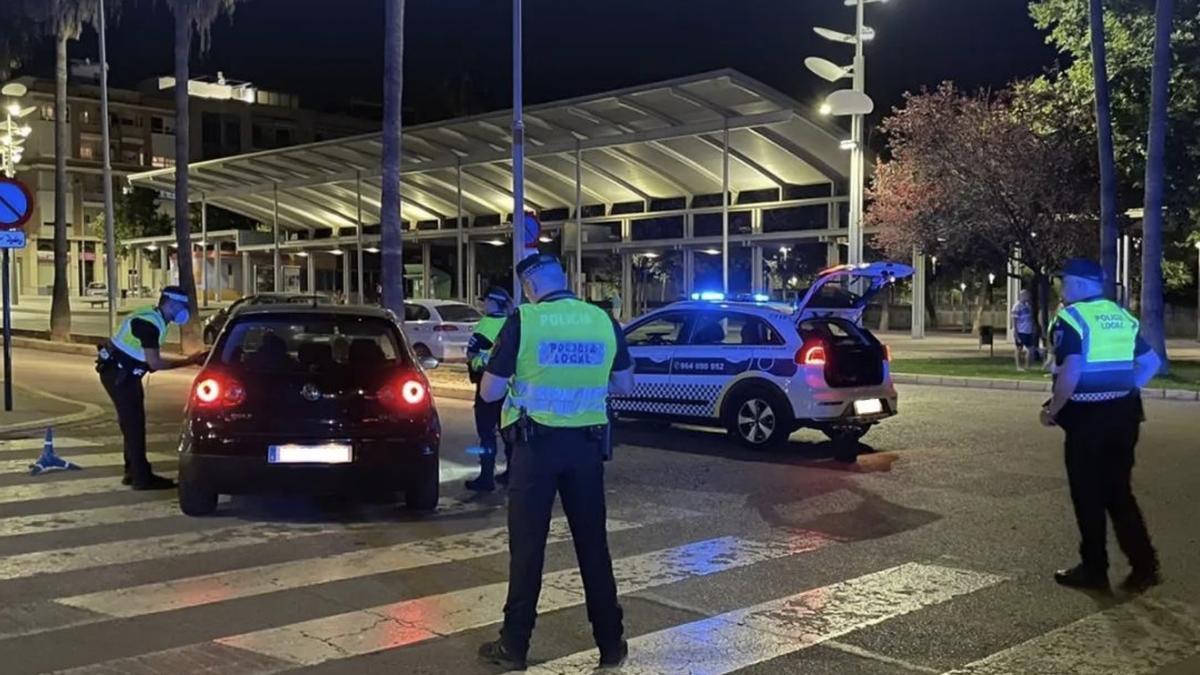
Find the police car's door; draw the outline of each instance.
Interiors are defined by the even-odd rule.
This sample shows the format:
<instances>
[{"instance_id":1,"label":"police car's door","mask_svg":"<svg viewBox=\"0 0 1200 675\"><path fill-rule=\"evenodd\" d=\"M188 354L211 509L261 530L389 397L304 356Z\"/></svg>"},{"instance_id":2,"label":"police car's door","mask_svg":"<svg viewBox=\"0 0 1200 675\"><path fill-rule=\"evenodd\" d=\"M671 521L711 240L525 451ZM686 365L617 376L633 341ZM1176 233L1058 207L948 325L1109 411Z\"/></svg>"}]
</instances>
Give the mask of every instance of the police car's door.
<instances>
[{"instance_id":1,"label":"police car's door","mask_svg":"<svg viewBox=\"0 0 1200 675\"><path fill-rule=\"evenodd\" d=\"M614 400L613 407L618 412L649 415L670 414L670 405L674 398L669 388L672 362L676 347L686 339L689 322L689 312L667 310L648 315L630 325L625 331L626 341L635 366L635 386L633 396Z\"/></svg>"},{"instance_id":2,"label":"police car's door","mask_svg":"<svg viewBox=\"0 0 1200 675\"><path fill-rule=\"evenodd\" d=\"M670 387L680 401L677 412L684 416L713 419L718 418L721 394L731 382L757 371L774 361L763 358L765 350L778 341L767 323L754 315L727 308L715 307L696 313L687 344L678 347L674 357Z\"/></svg>"}]
</instances>

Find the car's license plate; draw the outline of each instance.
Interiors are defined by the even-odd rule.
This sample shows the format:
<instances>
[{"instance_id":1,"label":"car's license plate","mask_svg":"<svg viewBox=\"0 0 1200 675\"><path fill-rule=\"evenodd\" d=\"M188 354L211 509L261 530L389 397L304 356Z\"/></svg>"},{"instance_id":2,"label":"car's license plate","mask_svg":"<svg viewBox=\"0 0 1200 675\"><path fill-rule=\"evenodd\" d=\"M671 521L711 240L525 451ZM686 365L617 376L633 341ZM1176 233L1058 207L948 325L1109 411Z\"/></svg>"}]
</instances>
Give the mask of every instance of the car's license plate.
<instances>
[{"instance_id":1,"label":"car's license plate","mask_svg":"<svg viewBox=\"0 0 1200 675\"><path fill-rule=\"evenodd\" d=\"M883 402L879 399L870 399L866 400L859 400L854 402L854 411L856 415L866 415L877 414L883 412Z\"/></svg>"},{"instance_id":2,"label":"car's license plate","mask_svg":"<svg viewBox=\"0 0 1200 675\"><path fill-rule=\"evenodd\" d=\"M340 464L352 462L352 448L349 444L339 443L324 443L326 444L307 445L297 444L271 445L268 450L268 462L283 464L299 463Z\"/></svg>"}]
</instances>

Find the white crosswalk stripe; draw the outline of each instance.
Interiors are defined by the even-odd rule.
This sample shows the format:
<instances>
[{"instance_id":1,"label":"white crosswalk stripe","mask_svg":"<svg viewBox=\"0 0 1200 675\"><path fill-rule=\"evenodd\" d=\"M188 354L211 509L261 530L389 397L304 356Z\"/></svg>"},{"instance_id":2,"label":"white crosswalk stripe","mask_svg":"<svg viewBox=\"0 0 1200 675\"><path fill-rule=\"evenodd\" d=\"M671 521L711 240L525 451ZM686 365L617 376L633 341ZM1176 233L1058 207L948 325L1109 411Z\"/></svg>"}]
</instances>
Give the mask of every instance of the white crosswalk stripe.
<instances>
[{"instance_id":1,"label":"white crosswalk stripe","mask_svg":"<svg viewBox=\"0 0 1200 675\"><path fill-rule=\"evenodd\" d=\"M86 528L99 526L132 523L160 518L181 516L176 499L168 499L127 505L65 511L27 516L19 516L0 518L0 538Z\"/></svg>"},{"instance_id":2,"label":"white crosswalk stripe","mask_svg":"<svg viewBox=\"0 0 1200 675\"><path fill-rule=\"evenodd\" d=\"M74 454L67 452L59 451L57 456L68 460L84 469L120 466L124 464L124 453ZM37 453L31 453L28 458L0 460L0 475L28 473L31 465L37 458ZM174 456L161 453L147 453L151 462L161 461L165 459L174 460Z\"/></svg>"},{"instance_id":3,"label":"white crosswalk stripe","mask_svg":"<svg viewBox=\"0 0 1200 675\"><path fill-rule=\"evenodd\" d=\"M498 583L378 607L217 640L219 644L236 647L299 665L312 665L385 650L485 626L499 620L508 584ZM629 593L811 551L832 542L814 533L770 541L752 541L729 536L615 560L614 571L620 592ZM540 613L581 605L584 601L582 582L576 569L545 574L539 605Z\"/></svg>"},{"instance_id":4,"label":"white crosswalk stripe","mask_svg":"<svg viewBox=\"0 0 1200 675\"><path fill-rule=\"evenodd\" d=\"M1133 602L1094 614L951 672L946 675L1007 675L1013 673L1067 675L1151 675L1163 667L1174 664L1200 653L1200 608L1169 600L1140 599Z\"/></svg>"},{"instance_id":5,"label":"white crosswalk stripe","mask_svg":"<svg viewBox=\"0 0 1200 675\"><path fill-rule=\"evenodd\" d=\"M0 487L0 504L35 501L49 499L115 492L127 492L131 488L121 485L120 476L115 476L67 480L56 480L63 474L52 474L48 476L34 478L32 482L4 487ZM175 478L174 472L159 472L165 477ZM40 478L46 482L37 482Z\"/></svg>"},{"instance_id":6,"label":"white crosswalk stripe","mask_svg":"<svg viewBox=\"0 0 1200 675\"><path fill-rule=\"evenodd\" d=\"M0 453L42 451L44 443L44 437L31 437L18 439L0 440ZM92 440L70 437L61 437L54 440L56 450L67 448L81 448L100 447L100 443Z\"/></svg>"},{"instance_id":7,"label":"white crosswalk stripe","mask_svg":"<svg viewBox=\"0 0 1200 675\"><path fill-rule=\"evenodd\" d=\"M634 638L630 643L630 657L621 670L623 675L695 674L712 675L728 673L811 647L821 642L1000 583L1004 578L994 575L934 565L912 563ZM599 654L594 650L582 652L532 668L528 672L540 675L561 675L593 673Z\"/></svg>"}]
</instances>

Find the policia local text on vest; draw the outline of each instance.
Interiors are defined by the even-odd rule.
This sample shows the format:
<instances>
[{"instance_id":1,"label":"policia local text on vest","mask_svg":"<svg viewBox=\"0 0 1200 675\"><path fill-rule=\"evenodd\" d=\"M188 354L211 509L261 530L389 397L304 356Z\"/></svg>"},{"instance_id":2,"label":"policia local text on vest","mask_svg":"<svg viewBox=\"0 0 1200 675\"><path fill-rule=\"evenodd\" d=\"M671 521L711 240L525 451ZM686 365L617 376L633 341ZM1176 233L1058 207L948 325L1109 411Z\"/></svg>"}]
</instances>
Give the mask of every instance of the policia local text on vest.
<instances>
[{"instance_id":1,"label":"policia local text on vest","mask_svg":"<svg viewBox=\"0 0 1200 675\"><path fill-rule=\"evenodd\" d=\"M500 639L480 647L481 660L511 669L524 668L535 619L548 528L556 495L561 498L575 544L593 636L600 651L600 666L618 666L628 653L607 540L604 477L608 424L607 395L629 395L633 388L633 366L621 330L604 310L577 299L566 288L565 274L557 258L547 255L534 255L517 267L525 293L534 303L520 306L502 327L479 389L483 401L504 401L501 426L519 440L511 460L508 508L510 579Z\"/></svg>"},{"instance_id":2,"label":"policia local text on vest","mask_svg":"<svg viewBox=\"0 0 1200 675\"><path fill-rule=\"evenodd\" d=\"M177 368L201 362L205 356L204 352L182 359L164 357L160 351L169 323L186 324L190 315L188 297L179 286L164 287L158 305L135 310L127 317L113 336L98 348L96 367L103 387L114 404L123 438L124 462L123 484L130 485L136 490L171 489L175 482L153 473L146 455L146 442L143 377L149 372Z\"/></svg>"},{"instance_id":3,"label":"policia local text on vest","mask_svg":"<svg viewBox=\"0 0 1200 675\"><path fill-rule=\"evenodd\" d=\"M1056 582L1068 587L1101 590L1109 588L1106 542L1106 517L1111 519L1120 546L1133 568L1122 585L1126 591L1139 592L1160 583L1158 559L1130 484L1143 409L1139 391L1157 373L1161 360L1139 336L1139 322L1123 308L1102 296L1103 271L1095 261L1081 259L1069 261L1062 273L1064 306L1050 329L1058 367L1052 397L1041 413L1042 424L1061 427L1065 433L1065 456L1070 492L1080 533L1080 563L1055 573Z\"/></svg>"}]
</instances>

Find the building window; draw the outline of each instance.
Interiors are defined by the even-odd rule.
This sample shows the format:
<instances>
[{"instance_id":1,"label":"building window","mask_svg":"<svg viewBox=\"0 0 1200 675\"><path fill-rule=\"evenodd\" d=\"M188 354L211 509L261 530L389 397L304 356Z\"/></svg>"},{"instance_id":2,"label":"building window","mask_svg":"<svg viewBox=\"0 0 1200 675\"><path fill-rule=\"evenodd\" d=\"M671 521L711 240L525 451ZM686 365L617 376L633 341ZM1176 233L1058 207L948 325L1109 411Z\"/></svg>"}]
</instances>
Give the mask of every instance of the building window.
<instances>
[{"instance_id":1,"label":"building window","mask_svg":"<svg viewBox=\"0 0 1200 675\"><path fill-rule=\"evenodd\" d=\"M79 158L87 160L97 160L101 154L101 150L98 142L85 140L80 142L79 151Z\"/></svg>"},{"instance_id":2,"label":"building window","mask_svg":"<svg viewBox=\"0 0 1200 675\"><path fill-rule=\"evenodd\" d=\"M153 156L150 164L155 168L170 168L175 166L175 162L173 158L162 156Z\"/></svg>"},{"instance_id":3,"label":"building window","mask_svg":"<svg viewBox=\"0 0 1200 675\"><path fill-rule=\"evenodd\" d=\"M91 124L91 114L89 110L85 109L81 111L80 116L81 123L86 124Z\"/></svg>"}]
</instances>

